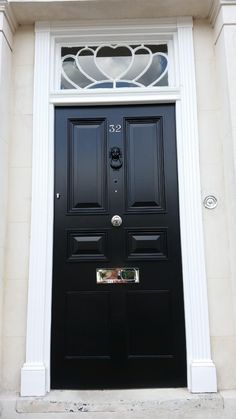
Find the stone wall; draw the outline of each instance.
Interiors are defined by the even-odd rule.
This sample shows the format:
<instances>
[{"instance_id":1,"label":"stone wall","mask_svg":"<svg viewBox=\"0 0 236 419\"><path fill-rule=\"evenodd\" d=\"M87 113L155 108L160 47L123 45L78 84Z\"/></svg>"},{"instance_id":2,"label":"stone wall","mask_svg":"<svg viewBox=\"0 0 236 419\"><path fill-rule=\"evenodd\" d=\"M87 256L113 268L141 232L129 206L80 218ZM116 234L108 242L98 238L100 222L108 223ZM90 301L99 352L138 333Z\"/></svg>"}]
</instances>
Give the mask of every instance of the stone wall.
<instances>
[{"instance_id":1,"label":"stone wall","mask_svg":"<svg viewBox=\"0 0 236 419\"><path fill-rule=\"evenodd\" d=\"M224 155L225 143L221 133L222 119L222 104L220 100L221 91L223 87L226 95L228 90L224 87L219 86L217 72L220 63L216 61L216 49L214 41L214 33L210 26L203 21L196 21L194 27L194 34L196 69L200 147L200 160L202 199L209 194L215 195L219 201L216 209L212 210L203 209L203 214L206 262L208 285L210 328L213 360L216 364L218 383L219 388L224 389L236 387L236 369L234 368L236 357L236 347L235 326L234 305L235 297L233 292L232 283L233 278L230 265L230 250L229 238L231 226L228 216L228 203L226 199L227 180L224 171L230 171L233 176L232 165L230 169L230 153L225 160Z\"/></svg>"},{"instance_id":2,"label":"stone wall","mask_svg":"<svg viewBox=\"0 0 236 419\"><path fill-rule=\"evenodd\" d=\"M223 139L220 128L221 121L220 94L218 90L216 64L216 51L214 45L213 31L207 21L194 21L194 44L195 48L200 152L202 199L209 194L215 194L219 201L218 207L211 211L203 208L206 262L207 268L211 337L212 341L213 360L216 364L220 389L234 388L236 384L236 369L231 367L235 364L236 356L235 318L234 307L233 276L230 265L229 239L231 226L227 208L226 191L227 178L225 172L232 176L232 166L228 162ZM2 360L4 389L19 391L20 381L20 370L25 359L26 316L29 252L30 226L32 121L34 44L34 28L31 26L19 27L15 34L13 48L13 67L12 86L13 94L11 124L11 138L9 154L9 187L7 235L7 253L5 261L5 291L4 296L3 355ZM231 241L231 253L234 248Z\"/></svg>"},{"instance_id":3,"label":"stone wall","mask_svg":"<svg viewBox=\"0 0 236 419\"><path fill-rule=\"evenodd\" d=\"M19 27L15 35L13 47L12 100L11 130L9 156L8 218L7 229L7 249L5 265L4 323L3 328L3 355L2 359L3 369L3 385L6 390L19 390L20 382L20 369L24 361L25 357L26 315L29 254L31 189L31 160L32 139L33 87L34 55L34 27Z\"/></svg>"},{"instance_id":4,"label":"stone wall","mask_svg":"<svg viewBox=\"0 0 236 419\"><path fill-rule=\"evenodd\" d=\"M12 34L10 29L8 26L4 13L0 11L0 360L2 356L3 339L2 330L3 304L4 292L4 272L6 252L6 232L7 210L8 184L8 166L9 136L10 116L11 82L12 41ZM2 381L2 366L0 363L0 384Z\"/></svg>"}]
</instances>

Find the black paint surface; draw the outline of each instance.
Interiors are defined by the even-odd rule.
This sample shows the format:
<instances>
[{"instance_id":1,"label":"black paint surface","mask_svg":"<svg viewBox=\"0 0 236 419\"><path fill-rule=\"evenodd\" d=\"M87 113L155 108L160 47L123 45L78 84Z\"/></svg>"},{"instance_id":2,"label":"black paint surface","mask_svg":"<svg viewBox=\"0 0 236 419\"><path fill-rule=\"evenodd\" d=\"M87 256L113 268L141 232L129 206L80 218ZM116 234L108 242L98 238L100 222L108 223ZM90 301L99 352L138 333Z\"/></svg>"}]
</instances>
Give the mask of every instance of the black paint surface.
<instances>
[{"instance_id":1,"label":"black paint surface","mask_svg":"<svg viewBox=\"0 0 236 419\"><path fill-rule=\"evenodd\" d=\"M101 388L170 387L186 385L186 358L179 222L175 127L175 105L165 105L64 108L56 108L55 119L55 195L60 192L60 199L55 199L52 323L51 388ZM96 284L96 268L133 267L139 268L140 284ZM110 164L110 149L118 146L122 154L122 166L118 169L113 169ZM121 227L113 227L110 220L114 214L121 215L123 222ZM119 132L109 132L109 125L117 126Z\"/></svg>"}]
</instances>

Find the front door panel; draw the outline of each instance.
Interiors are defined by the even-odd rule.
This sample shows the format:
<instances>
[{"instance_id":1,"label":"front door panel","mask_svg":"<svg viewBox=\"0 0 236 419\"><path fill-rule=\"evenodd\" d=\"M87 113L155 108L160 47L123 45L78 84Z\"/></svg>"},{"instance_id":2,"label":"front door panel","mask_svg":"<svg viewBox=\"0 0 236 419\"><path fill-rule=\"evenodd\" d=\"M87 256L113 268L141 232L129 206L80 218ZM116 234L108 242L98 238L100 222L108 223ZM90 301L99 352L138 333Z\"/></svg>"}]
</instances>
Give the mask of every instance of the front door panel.
<instances>
[{"instance_id":1,"label":"front door panel","mask_svg":"<svg viewBox=\"0 0 236 419\"><path fill-rule=\"evenodd\" d=\"M160 106L125 106L82 108L69 107L56 109L55 120L55 199L52 333L51 372L52 388L117 388L163 386L186 386L185 338L178 203L178 189L175 134L175 107L169 104ZM122 222L120 226L113 225L111 220L114 215L119 215Z\"/></svg>"}]
</instances>

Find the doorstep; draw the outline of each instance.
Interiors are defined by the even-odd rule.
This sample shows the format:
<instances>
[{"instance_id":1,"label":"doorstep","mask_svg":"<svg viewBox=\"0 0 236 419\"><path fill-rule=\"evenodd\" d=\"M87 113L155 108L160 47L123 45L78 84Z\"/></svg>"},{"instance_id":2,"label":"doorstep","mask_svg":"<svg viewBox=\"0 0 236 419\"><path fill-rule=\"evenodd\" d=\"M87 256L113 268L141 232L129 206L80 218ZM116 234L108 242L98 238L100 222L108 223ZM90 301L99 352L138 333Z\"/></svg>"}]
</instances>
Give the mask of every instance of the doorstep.
<instances>
[{"instance_id":1,"label":"doorstep","mask_svg":"<svg viewBox=\"0 0 236 419\"><path fill-rule=\"evenodd\" d=\"M71 391L63 390L52 391L44 397L21 397L14 393L3 393L0 395L1 419L47 419L53 418L62 419L66 418L97 419L129 419L133 418L142 419L146 418L151 419L219 419L236 419L236 391L223 391L218 393L206 394L191 394L185 389L139 389L135 390Z\"/></svg>"}]
</instances>

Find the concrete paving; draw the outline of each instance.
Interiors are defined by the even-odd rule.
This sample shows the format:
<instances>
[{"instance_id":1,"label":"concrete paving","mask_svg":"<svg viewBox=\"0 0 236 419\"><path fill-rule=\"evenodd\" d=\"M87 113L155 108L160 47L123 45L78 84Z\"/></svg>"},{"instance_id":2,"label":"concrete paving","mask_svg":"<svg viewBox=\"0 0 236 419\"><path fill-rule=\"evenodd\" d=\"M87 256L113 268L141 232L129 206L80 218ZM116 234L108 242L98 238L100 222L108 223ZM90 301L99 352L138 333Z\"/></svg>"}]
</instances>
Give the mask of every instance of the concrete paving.
<instances>
[{"instance_id":1,"label":"concrete paving","mask_svg":"<svg viewBox=\"0 0 236 419\"><path fill-rule=\"evenodd\" d=\"M191 394L185 389L144 389L144 390L78 391L51 391L46 397L22 398L16 393L2 393L0 396L0 418L5 419L72 419L76 418L81 419L192 419L236 419L236 390L228 391L223 391L216 394Z\"/></svg>"}]
</instances>

